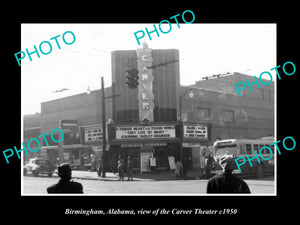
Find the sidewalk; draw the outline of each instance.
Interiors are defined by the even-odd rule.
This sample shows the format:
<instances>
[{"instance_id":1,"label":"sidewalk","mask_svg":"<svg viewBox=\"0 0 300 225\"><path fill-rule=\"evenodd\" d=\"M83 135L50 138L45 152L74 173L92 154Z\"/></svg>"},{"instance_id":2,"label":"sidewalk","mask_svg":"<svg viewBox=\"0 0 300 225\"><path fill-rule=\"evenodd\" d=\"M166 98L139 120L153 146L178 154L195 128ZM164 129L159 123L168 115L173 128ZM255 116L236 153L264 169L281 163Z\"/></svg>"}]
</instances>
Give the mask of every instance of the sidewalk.
<instances>
[{"instance_id":1,"label":"sidewalk","mask_svg":"<svg viewBox=\"0 0 300 225\"><path fill-rule=\"evenodd\" d=\"M155 172L146 172L141 174L139 173L133 173L133 180L136 181L153 181L174 180L178 180L175 175L174 173L167 171L157 171ZM118 181L119 179L118 173L115 174L111 172L106 172L106 178L100 177L99 178L97 172L93 171L94 172L87 171L73 170L72 173L72 177L75 179L95 180L108 181ZM188 176L182 180L200 179L200 172L198 171L188 171L187 175ZM124 181L127 181L127 177L125 173ZM57 176L56 172L52 175L57 178Z\"/></svg>"}]
</instances>

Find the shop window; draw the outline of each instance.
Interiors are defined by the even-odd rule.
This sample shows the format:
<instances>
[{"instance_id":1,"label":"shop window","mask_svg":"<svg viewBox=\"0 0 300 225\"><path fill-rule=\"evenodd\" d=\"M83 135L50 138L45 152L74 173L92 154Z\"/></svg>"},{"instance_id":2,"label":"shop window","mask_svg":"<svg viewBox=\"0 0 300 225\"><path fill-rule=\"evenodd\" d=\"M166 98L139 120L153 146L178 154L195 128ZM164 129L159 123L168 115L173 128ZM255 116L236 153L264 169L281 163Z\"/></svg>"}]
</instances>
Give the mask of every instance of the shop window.
<instances>
[{"instance_id":1,"label":"shop window","mask_svg":"<svg viewBox=\"0 0 300 225\"><path fill-rule=\"evenodd\" d=\"M226 110L222 110L222 117L224 122L234 122L234 111Z\"/></svg>"},{"instance_id":2,"label":"shop window","mask_svg":"<svg viewBox=\"0 0 300 225\"><path fill-rule=\"evenodd\" d=\"M210 108L196 107L196 108L198 112L198 117L200 121L209 121L210 119Z\"/></svg>"},{"instance_id":3,"label":"shop window","mask_svg":"<svg viewBox=\"0 0 300 225\"><path fill-rule=\"evenodd\" d=\"M187 122L189 119L189 113L182 113L181 117L183 118L181 118L183 122Z\"/></svg>"},{"instance_id":4,"label":"shop window","mask_svg":"<svg viewBox=\"0 0 300 225\"><path fill-rule=\"evenodd\" d=\"M166 168L168 167L168 163L167 152L166 148L155 147L157 148L155 148L155 152L154 156L156 159L156 166L158 167L162 167Z\"/></svg>"},{"instance_id":5,"label":"shop window","mask_svg":"<svg viewBox=\"0 0 300 225\"><path fill-rule=\"evenodd\" d=\"M64 145L80 144L80 139L79 134L75 132L70 132L72 133L65 133L64 136Z\"/></svg>"},{"instance_id":6,"label":"shop window","mask_svg":"<svg viewBox=\"0 0 300 225\"><path fill-rule=\"evenodd\" d=\"M262 92L263 100L269 100L270 102L271 98L271 91L266 89L262 89Z\"/></svg>"}]
</instances>

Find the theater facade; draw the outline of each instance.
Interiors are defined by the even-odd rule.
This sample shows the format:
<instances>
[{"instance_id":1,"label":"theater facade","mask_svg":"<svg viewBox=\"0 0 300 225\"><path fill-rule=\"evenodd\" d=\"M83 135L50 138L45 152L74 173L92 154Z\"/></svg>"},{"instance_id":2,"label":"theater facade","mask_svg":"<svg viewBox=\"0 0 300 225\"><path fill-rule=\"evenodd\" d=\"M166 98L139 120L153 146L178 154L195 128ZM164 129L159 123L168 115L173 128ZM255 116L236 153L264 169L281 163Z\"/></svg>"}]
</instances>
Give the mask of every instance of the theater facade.
<instances>
[{"instance_id":1,"label":"theater facade","mask_svg":"<svg viewBox=\"0 0 300 225\"><path fill-rule=\"evenodd\" d=\"M180 160L185 164L186 168L192 168L192 147L198 147L202 144L208 144L209 140L210 128L209 123L201 124L184 124L180 118L180 89L179 78L180 74L179 69L179 51L176 49L151 49L144 43L142 49L123 51L116 51L112 52L112 77L113 95L121 96L113 99L113 119L114 123L108 126L110 149L110 157L116 159L120 155L126 159L129 155L133 163L134 167L142 172L146 172L152 169L159 170L163 170L174 169L175 161ZM136 89L130 89L126 82L126 71L134 68L138 70L139 84Z\"/></svg>"}]
</instances>

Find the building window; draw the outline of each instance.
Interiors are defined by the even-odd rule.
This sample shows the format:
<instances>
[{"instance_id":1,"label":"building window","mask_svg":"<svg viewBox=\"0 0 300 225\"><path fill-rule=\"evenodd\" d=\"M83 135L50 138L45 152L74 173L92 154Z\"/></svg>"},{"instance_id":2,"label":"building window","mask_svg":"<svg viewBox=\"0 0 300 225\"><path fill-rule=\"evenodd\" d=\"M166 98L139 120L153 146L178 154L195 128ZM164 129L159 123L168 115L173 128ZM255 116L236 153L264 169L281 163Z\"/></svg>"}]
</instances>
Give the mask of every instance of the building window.
<instances>
[{"instance_id":1,"label":"building window","mask_svg":"<svg viewBox=\"0 0 300 225\"><path fill-rule=\"evenodd\" d=\"M226 110L222 110L222 117L224 122L234 122L234 111Z\"/></svg>"},{"instance_id":2,"label":"building window","mask_svg":"<svg viewBox=\"0 0 300 225\"><path fill-rule=\"evenodd\" d=\"M179 118L184 122L187 122L189 118L189 114L184 112L183 112L181 116L183 118Z\"/></svg>"},{"instance_id":3,"label":"building window","mask_svg":"<svg viewBox=\"0 0 300 225\"><path fill-rule=\"evenodd\" d=\"M269 100L270 102L271 98L271 91L270 90L262 89L263 100Z\"/></svg>"},{"instance_id":4,"label":"building window","mask_svg":"<svg viewBox=\"0 0 300 225\"><path fill-rule=\"evenodd\" d=\"M247 154L251 155L252 153L252 149L251 144L246 144L246 150Z\"/></svg>"},{"instance_id":5,"label":"building window","mask_svg":"<svg viewBox=\"0 0 300 225\"><path fill-rule=\"evenodd\" d=\"M240 144L240 154L246 154L246 145L244 144ZM250 147L251 147L251 146L250 145Z\"/></svg>"},{"instance_id":6,"label":"building window","mask_svg":"<svg viewBox=\"0 0 300 225\"><path fill-rule=\"evenodd\" d=\"M253 150L257 152L258 154L259 152L259 145L257 144L253 144Z\"/></svg>"},{"instance_id":7,"label":"building window","mask_svg":"<svg viewBox=\"0 0 300 225\"><path fill-rule=\"evenodd\" d=\"M196 107L198 115L198 119L201 121L209 121L210 119L210 108L208 108Z\"/></svg>"}]
</instances>

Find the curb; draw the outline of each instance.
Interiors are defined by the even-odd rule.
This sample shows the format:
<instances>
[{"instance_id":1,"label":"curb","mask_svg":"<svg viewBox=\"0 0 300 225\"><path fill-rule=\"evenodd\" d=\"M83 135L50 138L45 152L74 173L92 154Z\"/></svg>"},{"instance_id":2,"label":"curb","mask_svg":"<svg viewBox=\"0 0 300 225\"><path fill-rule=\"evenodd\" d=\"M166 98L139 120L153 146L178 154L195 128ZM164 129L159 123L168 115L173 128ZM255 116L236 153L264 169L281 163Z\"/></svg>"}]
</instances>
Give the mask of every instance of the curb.
<instances>
[{"instance_id":1,"label":"curb","mask_svg":"<svg viewBox=\"0 0 300 225\"><path fill-rule=\"evenodd\" d=\"M145 181L143 182L152 181L178 181L183 180L181 181L190 180L203 180L203 178L196 176L198 177L188 177L183 179L171 178L164 179L158 178L159 179L149 178L133 178L133 181ZM113 181L120 182L119 177L109 177L105 178L101 177L88 177L72 176L73 179L84 180L90 180L107 181ZM129 181L125 177L123 181Z\"/></svg>"},{"instance_id":2,"label":"curb","mask_svg":"<svg viewBox=\"0 0 300 225\"><path fill-rule=\"evenodd\" d=\"M156 175L150 176L146 175L145 178L138 176L140 177L133 177L133 181L173 181L178 181L183 180L181 181L188 180L203 180L203 177L202 177L198 175L193 175L185 177L186 178L179 179L174 176L159 176L161 175L154 176ZM74 171L73 170L72 177L73 179L84 180L89 180L108 181L119 181L119 176L114 174L108 174L108 176L106 177L101 177L103 176L98 177L97 174L79 173L79 174ZM126 176L125 176L123 181L128 181ZM54 177L58 177L58 175L54 173L53 176Z\"/></svg>"}]
</instances>

